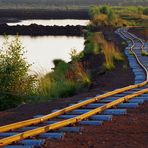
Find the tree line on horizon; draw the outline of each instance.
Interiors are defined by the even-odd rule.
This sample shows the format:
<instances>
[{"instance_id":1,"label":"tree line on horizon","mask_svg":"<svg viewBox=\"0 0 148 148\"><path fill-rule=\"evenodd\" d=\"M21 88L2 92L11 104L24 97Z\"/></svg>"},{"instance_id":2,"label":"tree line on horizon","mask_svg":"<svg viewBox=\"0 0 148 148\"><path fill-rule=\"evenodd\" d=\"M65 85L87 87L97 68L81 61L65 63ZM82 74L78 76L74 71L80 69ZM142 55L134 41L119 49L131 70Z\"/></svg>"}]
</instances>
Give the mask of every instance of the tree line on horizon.
<instances>
[{"instance_id":1,"label":"tree line on horizon","mask_svg":"<svg viewBox=\"0 0 148 148\"><path fill-rule=\"evenodd\" d=\"M86 8L92 5L104 5L121 6L129 6L133 5L134 6L141 5L145 6L148 5L148 1L146 0L123 0L125 1L121 0L0 0L0 8L6 8L10 6L17 8L23 7L23 6L27 7L41 8L45 8L49 7L49 8L53 6L54 7L62 7L69 6L82 7Z\"/></svg>"}]
</instances>

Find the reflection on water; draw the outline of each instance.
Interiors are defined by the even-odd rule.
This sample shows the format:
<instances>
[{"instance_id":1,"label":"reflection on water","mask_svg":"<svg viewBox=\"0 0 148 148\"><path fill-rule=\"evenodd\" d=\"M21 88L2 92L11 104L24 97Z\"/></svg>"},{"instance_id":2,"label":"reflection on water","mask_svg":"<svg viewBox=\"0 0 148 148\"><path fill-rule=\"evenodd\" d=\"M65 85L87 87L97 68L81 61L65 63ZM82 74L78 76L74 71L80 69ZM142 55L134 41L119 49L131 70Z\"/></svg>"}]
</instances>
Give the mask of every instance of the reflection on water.
<instances>
[{"instance_id":1,"label":"reflection on water","mask_svg":"<svg viewBox=\"0 0 148 148\"><path fill-rule=\"evenodd\" d=\"M71 49L75 48L79 52L83 50L84 46L84 38L82 37L75 37L57 36L48 36L36 37L24 36L20 36L20 39L27 52L25 56L27 57L27 61L30 63L34 63L33 64L31 68L32 71L45 73L49 71L50 71L53 66L53 62L52 64L53 59L55 59L59 58L64 60L68 62L69 60L70 62L70 57L69 52L70 54ZM3 36L0 36L0 47L1 47L4 40ZM11 39L15 36L10 36L10 40Z\"/></svg>"},{"instance_id":2,"label":"reflection on water","mask_svg":"<svg viewBox=\"0 0 148 148\"><path fill-rule=\"evenodd\" d=\"M22 20L21 22L15 23L7 23L7 24L12 26L19 25L27 25L36 24L46 26L46 25L53 26L55 25L60 26L72 25L76 26L77 25L81 25L86 26L88 24L89 20L82 20L68 19L54 20L39 20L36 19L32 20Z\"/></svg>"}]
</instances>

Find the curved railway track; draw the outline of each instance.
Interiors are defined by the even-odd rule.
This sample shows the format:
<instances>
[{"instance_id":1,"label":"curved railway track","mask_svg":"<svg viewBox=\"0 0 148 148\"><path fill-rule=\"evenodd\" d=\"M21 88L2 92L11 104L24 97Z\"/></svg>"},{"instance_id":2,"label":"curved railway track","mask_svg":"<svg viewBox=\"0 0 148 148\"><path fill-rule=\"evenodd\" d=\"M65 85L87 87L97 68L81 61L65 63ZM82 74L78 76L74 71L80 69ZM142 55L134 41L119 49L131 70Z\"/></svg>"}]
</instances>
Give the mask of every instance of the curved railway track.
<instances>
[{"instance_id":1,"label":"curved railway track","mask_svg":"<svg viewBox=\"0 0 148 148\"><path fill-rule=\"evenodd\" d=\"M46 115L38 115L32 119L19 122L0 127L0 147L11 148L32 148L36 146L41 146L44 142L46 138L62 138L65 132L79 132L80 128L76 126L80 125L101 125L103 121L108 121L112 119L112 115L122 115L126 113L126 108L135 108L146 100L148 101L148 58L141 56L141 51L145 49L145 42L134 35L128 32L127 29L122 28L117 30L116 33L120 35L121 37L127 41L128 45L125 52L129 60L130 65L135 75L135 84L122 88L91 98L87 98L83 100L78 102L77 104L71 105L63 109L54 111L50 114ZM78 125L74 126L71 125Z\"/></svg>"}]
</instances>

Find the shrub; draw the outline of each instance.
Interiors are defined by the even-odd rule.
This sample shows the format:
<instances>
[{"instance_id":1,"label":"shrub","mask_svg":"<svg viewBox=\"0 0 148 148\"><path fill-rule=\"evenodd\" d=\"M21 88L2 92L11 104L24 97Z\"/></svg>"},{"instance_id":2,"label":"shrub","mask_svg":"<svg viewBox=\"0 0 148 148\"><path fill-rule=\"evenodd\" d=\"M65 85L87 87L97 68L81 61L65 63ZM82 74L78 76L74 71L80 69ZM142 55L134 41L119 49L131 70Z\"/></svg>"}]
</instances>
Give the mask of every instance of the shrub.
<instances>
[{"instance_id":1,"label":"shrub","mask_svg":"<svg viewBox=\"0 0 148 148\"><path fill-rule=\"evenodd\" d=\"M104 14L109 14L110 12L110 7L106 5L100 7L100 12Z\"/></svg>"},{"instance_id":2,"label":"shrub","mask_svg":"<svg viewBox=\"0 0 148 148\"><path fill-rule=\"evenodd\" d=\"M148 52L144 50L142 50L141 55L144 56L148 56Z\"/></svg>"},{"instance_id":3,"label":"shrub","mask_svg":"<svg viewBox=\"0 0 148 148\"><path fill-rule=\"evenodd\" d=\"M54 59L53 62L55 69L57 67L59 63L64 62L62 59Z\"/></svg>"},{"instance_id":4,"label":"shrub","mask_svg":"<svg viewBox=\"0 0 148 148\"><path fill-rule=\"evenodd\" d=\"M79 61L84 55L83 51L79 53L78 53L76 49L71 49L70 55L71 57L71 61Z\"/></svg>"},{"instance_id":5,"label":"shrub","mask_svg":"<svg viewBox=\"0 0 148 148\"><path fill-rule=\"evenodd\" d=\"M89 10L89 14L92 19L96 16L100 14L100 8L97 6L91 6Z\"/></svg>"},{"instance_id":6,"label":"shrub","mask_svg":"<svg viewBox=\"0 0 148 148\"><path fill-rule=\"evenodd\" d=\"M87 37L87 41L85 43L85 48L84 52L88 54L88 53L95 54L100 54L102 53L104 55L105 59L105 63L103 65L104 68L108 70L111 70L115 68L115 66L114 62L117 61L121 61L123 60L123 56L122 55L113 43L107 42L104 37L102 33L100 32L95 32L91 34L87 34L90 36Z\"/></svg>"},{"instance_id":7,"label":"shrub","mask_svg":"<svg viewBox=\"0 0 148 148\"><path fill-rule=\"evenodd\" d=\"M88 34L88 37L86 39L84 53L88 54L92 53L95 54L99 54L100 52L100 43L99 45L100 36L98 34L100 33L96 32L94 33Z\"/></svg>"},{"instance_id":8,"label":"shrub","mask_svg":"<svg viewBox=\"0 0 148 148\"><path fill-rule=\"evenodd\" d=\"M107 15L109 24L113 24L111 23L115 21L114 20L116 19L116 17L114 12L111 8L109 12Z\"/></svg>"},{"instance_id":9,"label":"shrub","mask_svg":"<svg viewBox=\"0 0 148 148\"><path fill-rule=\"evenodd\" d=\"M143 13L144 15L148 15L148 7L146 7L145 9L144 7Z\"/></svg>"},{"instance_id":10,"label":"shrub","mask_svg":"<svg viewBox=\"0 0 148 148\"><path fill-rule=\"evenodd\" d=\"M89 85L90 83L90 79L87 73L83 67L83 65L79 62L77 58L75 60L75 54L78 56L75 51L72 52L75 52L70 55L72 56L71 59L73 59L74 58L70 63L66 63L65 61L57 59L59 61L55 68L53 72L51 72L45 76L41 78L40 77L38 89L39 95L45 96L49 96L49 98L67 97L73 95L76 91L81 89L85 86Z\"/></svg>"},{"instance_id":11,"label":"shrub","mask_svg":"<svg viewBox=\"0 0 148 148\"><path fill-rule=\"evenodd\" d=\"M0 52L0 89L1 93L6 94L2 96L0 100L0 104L3 105L5 104L5 107L0 106L4 109L11 107L12 106L13 107L18 104L22 103L24 101L22 97L19 96L24 96L32 94L35 92L36 76L34 75L29 75L28 72L29 68L31 65L27 63L26 59L24 57L24 50L19 40L18 36L13 40L11 41L10 42L8 38L5 39L4 47L3 48Z\"/></svg>"}]
</instances>

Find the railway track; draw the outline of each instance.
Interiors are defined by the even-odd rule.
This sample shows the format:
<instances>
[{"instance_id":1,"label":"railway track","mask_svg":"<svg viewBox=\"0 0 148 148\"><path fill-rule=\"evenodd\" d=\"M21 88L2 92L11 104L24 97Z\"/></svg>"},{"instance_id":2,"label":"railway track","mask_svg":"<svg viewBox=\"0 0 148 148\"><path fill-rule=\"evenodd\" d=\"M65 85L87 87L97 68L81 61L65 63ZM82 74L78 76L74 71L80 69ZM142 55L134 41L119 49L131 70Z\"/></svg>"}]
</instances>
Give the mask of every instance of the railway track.
<instances>
[{"instance_id":1,"label":"railway track","mask_svg":"<svg viewBox=\"0 0 148 148\"><path fill-rule=\"evenodd\" d=\"M133 34L129 33L127 29L122 28L117 30L116 33L120 35L124 39L128 42L128 46L125 50L125 54L126 54L129 60L130 65L135 75L135 84L122 88L114 90L110 92L90 98L87 98L60 110L54 110L51 114L45 115L37 115L32 119L19 122L0 127L0 147L11 148L32 148L37 146L40 147L44 143L46 138L53 138L57 139L59 138L63 138L66 132L78 132L82 129L78 125L101 125L104 121L108 121L112 120L113 115L122 115L126 114L128 108L136 108L145 101L148 101L148 58L141 55L142 50L148 50L143 40L140 39Z\"/></svg>"}]
</instances>

